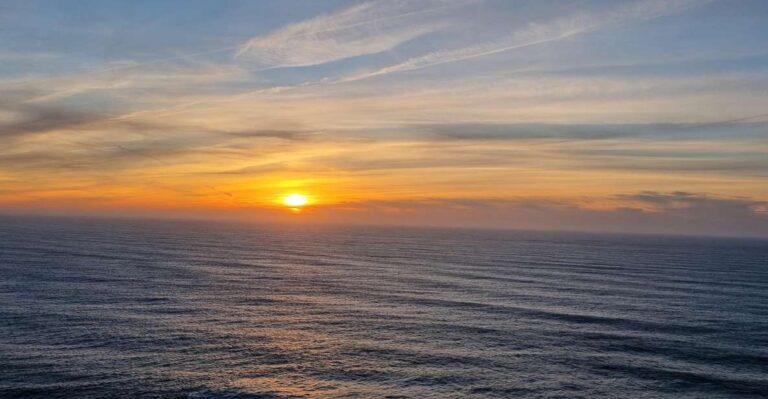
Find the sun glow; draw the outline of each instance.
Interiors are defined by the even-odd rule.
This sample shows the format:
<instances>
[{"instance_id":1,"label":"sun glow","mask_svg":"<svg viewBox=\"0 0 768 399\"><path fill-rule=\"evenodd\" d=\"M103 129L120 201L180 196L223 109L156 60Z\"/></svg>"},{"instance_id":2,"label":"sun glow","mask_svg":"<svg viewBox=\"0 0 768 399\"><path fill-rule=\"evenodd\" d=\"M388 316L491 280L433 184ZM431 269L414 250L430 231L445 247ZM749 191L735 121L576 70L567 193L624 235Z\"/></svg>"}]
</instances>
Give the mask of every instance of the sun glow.
<instances>
[{"instance_id":1,"label":"sun glow","mask_svg":"<svg viewBox=\"0 0 768 399\"><path fill-rule=\"evenodd\" d=\"M283 197L283 204L289 207L296 208L304 206L308 203L308 199L305 195L294 193Z\"/></svg>"}]
</instances>

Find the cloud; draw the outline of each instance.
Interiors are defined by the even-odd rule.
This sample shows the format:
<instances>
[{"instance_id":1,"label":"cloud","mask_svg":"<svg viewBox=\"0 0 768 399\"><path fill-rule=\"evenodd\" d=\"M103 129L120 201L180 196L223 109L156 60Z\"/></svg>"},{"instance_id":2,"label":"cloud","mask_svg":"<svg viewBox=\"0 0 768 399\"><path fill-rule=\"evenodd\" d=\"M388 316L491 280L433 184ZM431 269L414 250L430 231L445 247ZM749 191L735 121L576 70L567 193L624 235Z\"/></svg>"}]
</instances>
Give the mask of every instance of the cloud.
<instances>
[{"instance_id":1,"label":"cloud","mask_svg":"<svg viewBox=\"0 0 768 399\"><path fill-rule=\"evenodd\" d=\"M97 110L90 108L86 111L68 102L41 103L23 101L38 92L16 93L0 100L0 178L4 174L27 176L27 180L16 185L23 186L36 180L42 190L58 178L93 178L104 182L103 173L120 170L125 178L142 174L174 169L181 166L193 167L211 159L238 159L253 156L266 141L271 145L281 141L297 142L309 140L317 132L304 129L271 128L265 123L251 127L246 123L231 124L223 126L195 120L152 119L140 118L122 119L117 111L108 109Z\"/></svg>"},{"instance_id":2,"label":"cloud","mask_svg":"<svg viewBox=\"0 0 768 399\"><path fill-rule=\"evenodd\" d=\"M70 107L58 105L44 105L22 102L12 99L7 100L0 100L0 111L11 116L0 120L0 139L5 139L47 133L52 131L72 129L105 122L111 119L113 115L104 112L84 111ZM133 122L125 122L132 126L139 125Z\"/></svg>"},{"instance_id":3,"label":"cloud","mask_svg":"<svg viewBox=\"0 0 768 399\"><path fill-rule=\"evenodd\" d=\"M19 120L0 123L0 138L43 133L53 130L72 128L103 120L104 116L100 115L45 107L29 107L23 110L23 117Z\"/></svg>"},{"instance_id":4,"label":"cloud","mask_svg":"<svg viewBox=\"0 0 768 399\"><path fill-rule=\"evenodd\" d=\"M401 72L416 70L443 64L467 60L496 54L513 50L561 40L609 26L630 21L654 18L675 13L689 7L709 2L711 0L643 0L620 5L609 9L589 12L581 12L565 17L557 18L544 23L531 23L527 26L503 37L493 41L457 49L436 51L373 71L346 77L341 81L352 81Z\"/></svg>"},{"instance_id":5,"label":"cloud","mask_svg":"<svg viewBox=\"0 0 768 399\"><path fill-rule=\"evenodd\" d=\"M581 198L559 199L529 197L508 199L478 198L416 198L404 200L384 200L349 202L331 206L321 211L327 213L326 218L349 223L363 223L506 228L511 229L580 230L614 232L747 236L768 237L768 203L750 198L717 196L708 194L685 192L654 192L648 191L622 194L606 198ZM592 207L594 203L612 202L612 206Z\"/></svg>"},{"instance_id":6,"label":"cloud","mask_svg":"<svg viewBox=\"0 0 768 399\"><path fill-rule=\"evenodd\" d=\"M768 202L741 197L722 197L705 194L680 191L665 193L653 191L645 191L636 193L616 195L616 199L641 206L654 212L669 213L681 216L688 216L695 215L712 219L727 219L740 216L761 216Z\"/></svg>"},{"instance_id":7,"label":"cloud","mask_svg":"<svg viewBox=\"0 0 768 399\"><path fill-rule=\"evenodd\" d=\"M267 162L262 164L248 166L236 169L227 170L212 172L207 174L214 175L257 175L274 172L286 170L288 168L283 163L277 162Z\"/></svg>"},{"instance_id":8,"label":"cloud","mask_svg":"<svg viewBox=\"0 0 768 399\"><path fill-rule=\"evenodd\" d=\"M193 118L178 120L167 120L145 117L140 112L132 113L126 110L126 104L117 101L113 104L102 102L98 108L87 102L85 106L74 101L50 101L62 94L55 85L47 91L37 87L7 91L0 100L0 139L18 138L62 131L71 131L75 130L79 133L97 131L106 133L122 129L132 129L135 134L149 130L164 131L169 134L184 132L208 133L237 138L277 138L289 140L298 140L305 139L315 132L304 129L249 127L247 121L221 126L211 126ZM100 98L88 98L91 102Z\"/></svg>"},{"instance_id":9,"label":"cloud","mask_svg":"<svg viewBox=\"0 0 768 399\"><path fill-rule=\"evenodd\" d=\"M322 64L342 59L387 51L405 42L446 27L449 20L443 11L457 6L457 2L432 0L418 2L395 0L363 3L335 13L320 16L304 21L288 25L267 35L253 38L244 43L237 53L237 56L254 60L267 67L296 67Z\"/></svg>"},{"instance_id":10,"label":"cloud","mask_svg":"<svg viewBox=\"0 0 768 399\"><path fill-rule=\"evenodd\" d=\"M289 140L304 140L318 132L309 130L298 130L276 129L255 129L253 130L231 131L223 133L236 137L245 138L275 138Z\"/></svg>"},{"instance_id":11,"label":"cloud","mask_svg":"<svg viewBox=\"0 0 768 399\"><path fill-rule=\"evenodd\" d=\"M768 126L768 122L755 121L765 118L768 114L760 114L747 117L710 122L692 123L617 123L591 124L511 123L438 123L413 124L407 127L417 132L438 138L458 140L507 140L530 139L557 139L594 140L624 138L649 138L682 139L720 137L726 132L732 137L747 136L760 137Z\"/></svg>"},{"instance_id":12,"label":"cloud","mask_svg":"<svg viewBox=\"0 0 768 399\"><path fill-rule=\"evenodd\" d=\"M29 102L51 102L81 95L104 93L127 95L138 93L143 95L151 91L155 97L164 93L172 93L176 95L191 91L196 92L213 85L236 81L244 77L243 70L233 65L214 65L187 63L167 63L163 65L148 65L149 63L139 63L127 62L122 64L126 70L117 69L86 70L56 77L31 77L2 85L7 87L22 86L29 92L35 91L38 93L25 100Z\"/></svg>"}]
</instances>

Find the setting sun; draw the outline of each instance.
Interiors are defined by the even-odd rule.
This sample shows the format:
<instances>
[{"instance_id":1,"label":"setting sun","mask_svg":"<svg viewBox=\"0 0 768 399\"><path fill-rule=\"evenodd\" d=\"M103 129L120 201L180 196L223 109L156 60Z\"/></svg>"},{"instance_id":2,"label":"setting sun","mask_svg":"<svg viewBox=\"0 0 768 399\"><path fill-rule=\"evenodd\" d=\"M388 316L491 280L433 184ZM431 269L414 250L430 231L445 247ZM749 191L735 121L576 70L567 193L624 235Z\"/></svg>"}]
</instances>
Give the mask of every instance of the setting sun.
<instances>
[{"instance_id":1,"label":"setting sun","mask_svg":"<svg viewBox=\"0 0 768 399\"><path fill-rule=\"evenodd\" d=\"M306 205L308 202L308 198L304 195L295 193L287 195L283 199L283 204L290 207L300 207Z\"/></svg>"}]
</instances>

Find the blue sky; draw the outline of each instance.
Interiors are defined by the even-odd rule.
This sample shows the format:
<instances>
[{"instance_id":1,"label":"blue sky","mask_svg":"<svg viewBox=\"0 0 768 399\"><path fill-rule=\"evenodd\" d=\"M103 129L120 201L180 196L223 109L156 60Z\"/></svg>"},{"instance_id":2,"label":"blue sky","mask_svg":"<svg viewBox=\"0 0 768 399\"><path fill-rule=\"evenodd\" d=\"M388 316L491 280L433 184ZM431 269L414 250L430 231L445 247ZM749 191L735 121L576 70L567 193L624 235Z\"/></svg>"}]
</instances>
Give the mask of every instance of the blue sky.
<instances>
[{"instance_id":1,"label":"blue sky","mask_svg":"<svg viewBox=\"0 0 768 399\"><path fill-rule=\"evenodd\" d=\"M768 49L768 2L710 0L562 1L430 0L426 1L6 1L0 7L0 205L8 211L131 210L148 213L171 209L210 214L247 213L270 219L274 198L292 189L315 195L317 219L372 222L392 219L388 213L418 214L422 224L464 224L470 219L493 227L630 229L639 223L615 218L627 209L651 231L666 229L663 216L680 213L679 231L702 230L731 234L768 234L764 218L768 189ZM527 214L530 203L578 215L570 225ZM740 209L724 222L707 215L714 209L731 210ZM649 201L648 192L667 199L665 203ZM692 216L703 203L713 206Z\"/></svg>"}]
</instances>

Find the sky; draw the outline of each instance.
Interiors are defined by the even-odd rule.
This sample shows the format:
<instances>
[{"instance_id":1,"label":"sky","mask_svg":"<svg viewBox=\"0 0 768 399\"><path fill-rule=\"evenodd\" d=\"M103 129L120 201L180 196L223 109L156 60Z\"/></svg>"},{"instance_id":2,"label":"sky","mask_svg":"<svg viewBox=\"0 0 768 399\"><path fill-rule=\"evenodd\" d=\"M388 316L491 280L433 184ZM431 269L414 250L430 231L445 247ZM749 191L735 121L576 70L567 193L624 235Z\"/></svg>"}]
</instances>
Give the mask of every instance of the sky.
<instances>
[{"instance_id":1,"label":"sky","mask_svg":"<svg viewBox=\"0 0 768 399\"><path fill-rule=\"evenodd\" d=\"M747 236L768 236L768 4L762 0L560 0L268 1L57 1L11 0L0 3L0 213L38 213L217 218L259 222L391 224ZM280 199L293 193L307 196L310 204L299 210L285 208Z\"/></svg>"}]
</instances>

